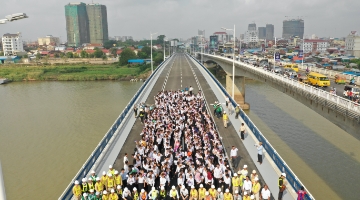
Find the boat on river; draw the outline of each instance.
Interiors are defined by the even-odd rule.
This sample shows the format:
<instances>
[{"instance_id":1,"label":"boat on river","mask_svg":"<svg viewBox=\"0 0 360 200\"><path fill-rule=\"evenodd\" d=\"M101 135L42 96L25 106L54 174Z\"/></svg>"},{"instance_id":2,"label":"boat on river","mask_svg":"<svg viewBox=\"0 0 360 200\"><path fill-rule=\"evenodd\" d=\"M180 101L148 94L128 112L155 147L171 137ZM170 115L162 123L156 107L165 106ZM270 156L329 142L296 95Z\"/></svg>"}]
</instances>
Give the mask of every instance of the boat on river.
<instances>
[{"instance_id":1,"label":"boat on river","mask_svg":"<svg viewBox=\"0 0 360 200\"><path fill-rule=\"evenodd\" d=\"M0 78L0 85L3 84L5 84L9 82L9 79L5 78Z\"/></svg>"}]
</instances>

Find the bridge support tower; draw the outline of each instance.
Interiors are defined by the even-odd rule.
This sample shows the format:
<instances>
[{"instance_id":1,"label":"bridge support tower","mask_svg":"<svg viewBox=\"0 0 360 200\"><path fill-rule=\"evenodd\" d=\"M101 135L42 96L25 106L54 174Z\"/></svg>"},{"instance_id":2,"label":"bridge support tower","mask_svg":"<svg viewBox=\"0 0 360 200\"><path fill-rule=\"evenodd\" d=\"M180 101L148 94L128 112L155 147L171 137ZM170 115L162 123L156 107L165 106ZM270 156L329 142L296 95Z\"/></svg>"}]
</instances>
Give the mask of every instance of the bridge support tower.
<instances>
[{"instance_id":1,"label":"bridge support tower","mask_svg":"<svg viewBox=\"0 0 360 200\"><path fill-rule=\"evenodd\" d=\"M234 94L234 99L240 106L243 110L248 110L250 109L250 105L249 104L245 102L245 77L243 76L235 76L234 87L235 85ZM226 89L229 95L232 95L232 83L234 76L233 78L232 74L227 74L226 77Z\"/></svg>"}]
</instances>

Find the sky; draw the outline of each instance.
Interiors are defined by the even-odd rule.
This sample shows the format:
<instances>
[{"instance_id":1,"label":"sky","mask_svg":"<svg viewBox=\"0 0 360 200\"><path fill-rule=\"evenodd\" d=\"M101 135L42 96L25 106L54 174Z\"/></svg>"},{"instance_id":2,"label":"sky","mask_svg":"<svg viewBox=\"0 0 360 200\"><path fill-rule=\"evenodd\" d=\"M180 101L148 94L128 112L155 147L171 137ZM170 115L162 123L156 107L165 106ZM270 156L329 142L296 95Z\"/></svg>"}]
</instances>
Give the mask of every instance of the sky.
<instances>
[{"instance_id":1,"label":"sky","mask_svg":"<svg viewBox=\"0 0 360 200\"><path fill-rule=\"evenodd\" d=\"M249 23L255 22L258 28L267 24L275 24L275 37L281 37L282 31L282 21L288 16L295 19L300 16L305 22L305 35L310 36L314 34L321 37L344 37L352 31L360 31L360 23L356 23L360 16L359 8L360 0L346 0L342 1L336 0L253 0L98 0L93 2L107 5L109 36L132 36L137 40L150 38L150 32L166 35L169 38L178 38L187 39L198 34L196 30L205 30L206 38L217 31L222 31L220 27L231 28L235 25L237 37L245 32ZM1 2L0 19L9 14L18 13L26 13L30 18L0 25L0 34L21 32L24 40L29 41L48 35L59 36L62 42L66 41L65 5L70 1L58 0L13 0ZM90 3L93 1L81 1L85 3ZM227 32L232 35L232 30Z\"/></svg>"}]
</instances>

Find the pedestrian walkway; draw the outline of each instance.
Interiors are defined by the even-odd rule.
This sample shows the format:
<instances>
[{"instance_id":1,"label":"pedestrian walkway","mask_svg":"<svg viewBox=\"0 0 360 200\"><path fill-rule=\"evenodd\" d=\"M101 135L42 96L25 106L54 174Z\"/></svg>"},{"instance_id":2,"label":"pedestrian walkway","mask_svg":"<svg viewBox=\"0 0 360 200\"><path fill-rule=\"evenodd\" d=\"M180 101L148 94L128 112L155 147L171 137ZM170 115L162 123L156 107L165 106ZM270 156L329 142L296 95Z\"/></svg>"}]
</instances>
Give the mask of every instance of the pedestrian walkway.
<instances>
[{"instance_id":1,"label":"pedestrian walkway","mask_svg":"<svg viewBox=\"0 0 360 200\"><path fill-rule=\"evenodd\" d=\"M238 152L246 152L246 157L248 160L246 163L255 163L251 167L259 172L260 172L264 182L268 184L270 190L273 196L277 198L278 190L278 182L277 181L281 173L276 166L269 157L264 154L264 158L262 164L251 162L249 161L257 161L257 150L255 146L259 142L251 132L246 125L246 131L245 140L241 142L240 135L240 125L245 122L240 118L235 120L235 114L229 116L229 119L235 131L234 135L228 136L222 134L226 144L228 139L229 145L225 147L230 150L231 141L236 141L236 143L241 143L237 147L240 151ZM225 102L226 97L221 91L216 84L203 68L196 62L191 62L194 67L197 77L202 77L198 80L202 83L204 89L205 93L206 99L211 102L217 101L221 102ZM284 193L283 200L292 199L296 197L293 190L288 188ZM240 166L245 163L243 160L240 160ZM213 96L209 95L213 92ZM224 130L219 132L224 133Z\"/></svg>"}]
</instances>

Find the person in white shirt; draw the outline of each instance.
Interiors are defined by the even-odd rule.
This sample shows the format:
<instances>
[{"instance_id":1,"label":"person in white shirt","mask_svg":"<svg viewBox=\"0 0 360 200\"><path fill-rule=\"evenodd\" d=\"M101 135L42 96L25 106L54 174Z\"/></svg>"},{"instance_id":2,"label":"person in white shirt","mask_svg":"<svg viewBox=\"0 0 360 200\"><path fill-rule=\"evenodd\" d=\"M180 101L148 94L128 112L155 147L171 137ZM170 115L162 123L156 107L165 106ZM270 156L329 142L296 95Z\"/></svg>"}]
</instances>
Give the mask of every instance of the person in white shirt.
<instances>
[{"instance_id":1,"label":"person in white shirt","mask_svg":"<svg viewBox=\"0 0 360 200\"><path fill-rule=\"evenodd\" d=\"M263 156L263 149L262 142L258 142L260 143L257 145L256 145L258 153L258 161L256 162L260 162L258 163L262 164Z\"/></svg>"},{"instance_id":2,"label":"person in white shirt","mask_svg":"<svg viewBox=\"0 0 360 200\"><path fill-rule=\"evenodd\" d=\"M230 191L231 185L231 177L230 179L229 174L226 174L223 179L224 183L224 189L229 189Z\"/></svg>"},{"instance_id":3,"label":"person in white shirt","mask_svg":"<svg viewBox=\"0 0 360 200\"><path fill-rule=\"evenodd\" d=\"M249 177L250 176L246 176L246 179L243 184L243 189L242 187L243 191L243 192L247 192L249 194L251 193L252 185L252 183Z\"/></svg>"},{"instance_id":4,"label":"person in white shirt","mask_svg":"<svg viewBox=\"0 0 360 200\"><path fill-rule=\"evenodd\" d=\"M189 90L191 97L193 94L193 89L195 89L191 86L190 86Z\"/></svg>"},{"instance_id":5,"label":"person in white shirt","mask_svg":"<svg viewBox=\"0 0 360 200\"><path fill-rule=\"evenodd\" d=\"M265 184L263 189L261 191L262 200L270 200L271 194L270 190L268 188L267 184Z\"/></svg>"},{"instance_id":6,"label":"person in white shirt","mask_svg":"<svg viewBox=\"0 0 360 200\"><path fill-rule=\"evenodd\" d=\"M237 168L238 163L237 159L237 155L238 149L234 146L232 146L232 148L230 152L230 156L232 161L232 164L234 168Z\"/></svg>"},{"instance_id":7,"label":"person in white shirt","mask_svg":"<svg viewBox=\"0 0 360 200\"><path fill-rule=\"evenodd\" d=\"M214 169L215 185L218 189L220 186L219 182L222 177L223 177L223 173L222 169L221 169L219 164L216 165L218 166Z\"/></svg>"},{"instance_id":8,"label":"person in white shirt","mask_svg":"<svg viewBox=\"0 0 360 200\"><path fill-rule=\"evenodd\" d=\"M125 153L123 160L125 166L126 162L127 160L128 162L128 155L129 154Z\"/></svg>"},{"instance_id":9,"label":"person in white shirt","mask_svg":"<svg viewBox=\"0 0 360 200\"><path fill-rule=\"evenodd\" d=\"M184 184L181 188L180 193L181 198L179 199L184 200L188 200L189 196L189 192L188 191L185 187Z\"/></svg>"}]
</instances>

